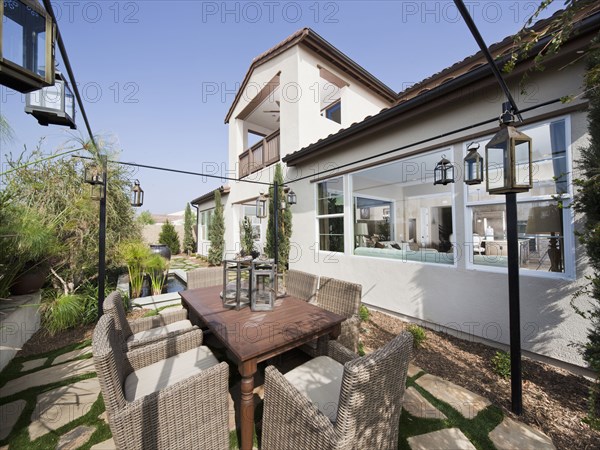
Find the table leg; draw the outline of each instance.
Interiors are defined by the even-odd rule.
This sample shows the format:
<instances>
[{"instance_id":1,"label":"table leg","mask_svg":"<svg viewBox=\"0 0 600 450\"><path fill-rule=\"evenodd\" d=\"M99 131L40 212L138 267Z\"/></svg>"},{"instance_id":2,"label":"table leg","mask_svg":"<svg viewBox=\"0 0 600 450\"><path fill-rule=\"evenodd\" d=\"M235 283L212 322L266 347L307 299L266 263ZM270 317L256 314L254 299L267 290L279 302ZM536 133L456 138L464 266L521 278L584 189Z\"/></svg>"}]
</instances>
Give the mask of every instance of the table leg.
<instances>
[{"instance_id":1,"label":"table leg","mask_svg":"<svg viewBox=\"0 0 600 450\"><path fill-rule=\"evenodd\" d=\"M253 445L254 417L254 400L253 396L254 384L254 378L257 368L256 360L252 360L241 363L238 367L240 373L242 377L241 386L241 402L240 411L241 417L240 421L241 425L241 450L251 450Z\"/></svg>"}]
</instances>

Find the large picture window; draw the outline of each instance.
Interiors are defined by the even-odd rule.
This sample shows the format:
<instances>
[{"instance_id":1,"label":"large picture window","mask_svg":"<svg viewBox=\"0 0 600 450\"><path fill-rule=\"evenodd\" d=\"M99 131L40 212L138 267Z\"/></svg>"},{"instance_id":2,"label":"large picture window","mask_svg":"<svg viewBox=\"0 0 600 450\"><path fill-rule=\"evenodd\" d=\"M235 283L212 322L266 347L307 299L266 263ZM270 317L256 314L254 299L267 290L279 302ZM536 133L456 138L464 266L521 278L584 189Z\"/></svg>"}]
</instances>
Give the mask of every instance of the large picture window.
<instances>
[{"instance_id":1,"label":"large picture window","mask_svg":"<svg viewBox=\"0 0 600 450\"><path fill-rule=\"evenodd\" d=\"M354 255L446 264L454 264L452 243L453 230L452 197L452 186L433 186L433 171L436 164L448 150L428 153L358 172L352 175L352 184L354 205Z\"/></svg>"},{"instance_id":2,"label":"large picture window","mask_svg":"<svg viewBox=\"0 0 600 450\"><path fill-rule=\"evenodd\" d=\"M202 241L202 240L207 241L209 240L209 227L213 212L214 208L206 210L200 212L199 240Z\"/></svg>"},{"instance_id":3,"label":"large picture window","mask_svg":"<svg viewBox=\"0 0 600 450\"><path fill-rule=\"evenodd\" d=\"M319 238L319 249L325 251L344 252L344 199L343 178L339 177L323 182L317 184L317 226Z\"/></svg>"},{"instance_id":4,"label":"large picture window","mask_svg":"<svg viewBox=\"0 0 600 450\"><path fill-rule=\"evenodd\" d=\"M542 272L567 273L573 264L566 247L571 242L568 238L572 232L569 208L558 208L557 196L561 198L563 203L568 206L571 198L571 188L566 137L567 133L567 124L564 118L522 129L533 141L533 172L534 184L531 191L517 194L518 212L519 260L521 269ZM489 195L481 185L467 187L467 210L471 228L467 233L472 232L471 242L465 242L465 253L474 266L507 267L506 214L503 196ZM480 141L482 149L488 141Z\"/></svg>"}]
</instances>

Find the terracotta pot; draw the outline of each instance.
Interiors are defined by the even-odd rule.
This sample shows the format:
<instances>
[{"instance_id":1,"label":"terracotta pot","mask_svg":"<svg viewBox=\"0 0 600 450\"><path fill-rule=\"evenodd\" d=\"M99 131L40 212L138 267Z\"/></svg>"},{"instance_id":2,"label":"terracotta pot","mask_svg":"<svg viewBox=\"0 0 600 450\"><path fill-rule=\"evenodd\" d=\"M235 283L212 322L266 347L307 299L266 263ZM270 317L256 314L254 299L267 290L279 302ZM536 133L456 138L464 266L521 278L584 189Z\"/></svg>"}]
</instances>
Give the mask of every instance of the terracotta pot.
<instances>
[{"instance_id":1,"label":"terracotta pot","mask_svg":"<svg viewBox=\"0 0 600 450\"><path fill-rule=\"evenodd\" d=\"M166 244L151 244L150 246L151 250L153 253L157 253L159 254L168 261L171 259L171 252L169 248Z\"/></svg>"},{"instance_id":2,"label":"terracotta pot","mask_svg":"<svg viewBox=\"0 0 600 450\"><path fill-rule=\"evenodd\" d=\"M45 282L49 272L48 266L38 265L34 266L30 265L31 266L26 266L25 270L19 275L15 279L10 289L11 295L24 295L33 293L41 289Z\"/></svg>"}]
</instances>

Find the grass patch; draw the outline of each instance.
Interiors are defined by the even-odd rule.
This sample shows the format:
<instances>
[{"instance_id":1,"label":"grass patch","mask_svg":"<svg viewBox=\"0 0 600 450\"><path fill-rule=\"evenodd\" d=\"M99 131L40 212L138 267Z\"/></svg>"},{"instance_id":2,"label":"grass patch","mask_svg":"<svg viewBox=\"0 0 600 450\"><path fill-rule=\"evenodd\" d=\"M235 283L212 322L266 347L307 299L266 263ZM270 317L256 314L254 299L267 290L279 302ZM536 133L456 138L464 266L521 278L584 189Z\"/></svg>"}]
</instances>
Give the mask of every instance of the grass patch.
<instances>
[{"instance_id":1,"label":"grass patch","mask_svg":"<svg viewBox=\"0 0 600 450\"><path fill-rule=\"evenodd\" d=\"M407 380L407 387L413 387L427 400L447 417L447 420L427 419L416 418L403 411L400 423L400 439L399 448L405 449L409 449L407 438L413 436L445 428L459 428L478 450L483 450L496 449L488 435L491 431L502 422L504 415L500 409L492 404L479 413L475 418L471 419L466 418L450 405L438 399L414 382L421 376L416 376Z\"/></svg>"},{"instance_id":2,"label":"grass patch","mask_svg":"<svg viewBox=\"0 0 600 450\"><path fill-rule=\"evenodd\" d=\"M19 357L13 358L0 374L0 387L4 386L9 381L18 377L44 369L52 366L52 363L56 357L74 350L81 349L91 345L91 340L87 339L79 343L74 343L59 349L35 355L31 355L26 357ZM42 358L47 358L43 365L29 371L21 372L24 362ZM86 356L84 357L74 358L76 359L86 359L92 356ZM0 403L4 403L1 399Z\"/></svg>"}]
</instances>

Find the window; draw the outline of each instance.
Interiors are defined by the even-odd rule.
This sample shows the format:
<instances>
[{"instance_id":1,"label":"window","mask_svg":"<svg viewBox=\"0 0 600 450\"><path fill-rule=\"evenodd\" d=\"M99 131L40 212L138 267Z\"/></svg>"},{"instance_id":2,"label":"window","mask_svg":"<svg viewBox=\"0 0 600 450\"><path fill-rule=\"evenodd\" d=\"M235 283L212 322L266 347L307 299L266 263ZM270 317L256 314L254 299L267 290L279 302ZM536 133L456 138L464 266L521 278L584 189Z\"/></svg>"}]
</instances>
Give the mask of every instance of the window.
<instances>
[{"instance_id":1,"label":"window","mask_svg":"<svg viewBox=\"0 0 600 450\"><path fill-rule=\"evenodd\" d=\"M213 212L214 208L208 210L202 211L201 210L200 215L199 240L209 241L209 227Z\"/></svg>"},{"instance_id":2,"label":"window","mask_svg":"<svg viewBox=\"0 0 600 450\"><path fill-rule=\"evenodd\" d=\"M253 240L257 242L261 242L263 233L261 219L256 216L256 205L255 204L251 205L244 205L243 212L244 216L249 218L252 225L253 235Z\"/></svg>"},{"instance_id":3,"label":"window","mask_svg":"<svg viewBox=\"0 0 600 450\"><path fill-rule=\"evenodd\" d=\"M574 263L566 248L571 245L569 237L572 233L569 208L557 208L556 196L560 196L565 204L569 204L571 196L567 144L567 124L565 118L521 129L533 139L532 155L534 184L531 191L517 194L518 210L519 263L521 269L537 272L569 273ZM466 239L464 251L474 266L507 268L506 214L503 196L489 195L485 190L484 185L467 186L467 217L472 217L466 234L472 233L472 239ZM487 144L488 140L480 142L482 149Z\"/></svg>"},{"instance_id":4,"label":"window","mask_svg":"<svg viewBox=\"0 0 600 450\"><path fill-rule=\"evenodd\" d=\"M341 100L338 100L338 101L325 108L323 114L326 118L338 123L339 124L341 124Z\"/></svg>"},{"instance_id":5,"label":"window","mask_svg":"<svg viewBox=\"0 0 600 450\"><path fill-rule=\"evenodd\" d=\"M318 183L317 188L317 223L319 239L319 249L325 251L344 252L344 197L343 180L341 176L324 182Z\"/></svg>"},{"instance_id":6,"label":"window","mask_svg":"<svg viewBox=\"0 0 600 450\"><path fill-rule=\"evenodd\" d=\"M352 175L352 182L354 205L354 255L446 264L453 264L454 260L452 247L453 231L452 186L433 186L433 172L436 164L442 157L442 153L449 154L449 149L425 154L358 172Z\"/></svg>"}]
</instances>

